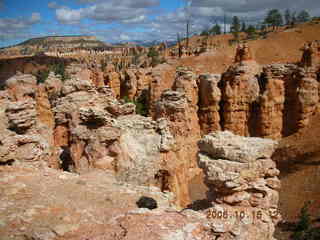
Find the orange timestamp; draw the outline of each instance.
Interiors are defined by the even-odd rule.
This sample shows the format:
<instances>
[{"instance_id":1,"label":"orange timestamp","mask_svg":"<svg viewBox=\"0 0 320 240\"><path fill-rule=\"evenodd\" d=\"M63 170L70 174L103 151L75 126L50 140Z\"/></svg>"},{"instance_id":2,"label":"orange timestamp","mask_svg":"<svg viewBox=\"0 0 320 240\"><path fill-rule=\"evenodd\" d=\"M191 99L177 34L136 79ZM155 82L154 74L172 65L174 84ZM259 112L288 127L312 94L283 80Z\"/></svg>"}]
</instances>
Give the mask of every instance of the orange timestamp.
<instances>
[{"instance_id":1,"label":"orange timestamp","mask_svg":"<svg viewBox=\"0 0 320 240\"><path fill-rule=\"evenodd\" d=\"M226 210L221 210L209 209L206 214L207 219L236 219L241 220L247 218L258 219L262 219L263 215L263 211L262 210L244 211L234 211L230 212ZM280 214L279 210L273 209L271 210L269 210L269 216L274 217L278 216Z\"/></svg>"}]
</instances>

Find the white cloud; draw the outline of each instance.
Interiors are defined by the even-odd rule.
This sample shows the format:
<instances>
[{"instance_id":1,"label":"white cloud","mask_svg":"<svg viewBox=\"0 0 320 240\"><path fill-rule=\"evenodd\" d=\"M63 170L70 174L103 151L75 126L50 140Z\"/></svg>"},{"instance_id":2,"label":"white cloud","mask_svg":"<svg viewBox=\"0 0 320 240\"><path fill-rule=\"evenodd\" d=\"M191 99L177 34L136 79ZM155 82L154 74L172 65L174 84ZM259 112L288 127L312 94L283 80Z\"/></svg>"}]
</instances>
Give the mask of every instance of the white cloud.
<instances>
[{"instance_id":1,"label":"white cloud","mask_svg":"<svg viewBox=\"0 0 320 240\"><path fill-rule=\"evenodd\" d=\"M76 10L69 9L65 8L60 8L56 10L56 16L59 22L65 24L75 24L79 23L83 16L83 11L82 9Z\"/></svg>"},{"instance_id":2,"label":"white cloud","mask_svg":"<svg viewBox=\"0 0 320 240\"><path fill-rule=\"evenodd\" d=\"M130 36L129 36L125 34L121 33L119 37L120 40L122 41L126 41L130 40Z\"/></svg>"},{"instance_id":3,"label":"white cloud","mask_svg":"<svg viewBox=\"0 0 320 240\"><path fill-rule=\"evenodd\" d=\"M49 2L48 4L48 8L56 9L60 8L64 8L55 2Z\"/></svg>"},{"instance_id":4,"label":"white cloud","mask_svg":"<svg viewBox=\"0 0 320 240\"><path fill-rule=\"evenodd\" d=\"M77 9L73 9L65 8L56 10L56 16L58 20L62 23L67 24L71 24L78 23L81 19L86 18L102 22L109 23L117 22L118 23L140 23L146 20L146 15L150 13L151 9L159 4L159 0L121 0L123 1L115 0L82 0L81 3L94 3L92 5Z\"/></svg>"},{"instance_id":5,"label":"white cloud","mask_svg":"<svg viewBox=\"0 0 320 240\"><path fill-rule=\"evenodd\" d=\"M299 11L305 9L311 10L315 8L320 9L319 1L309 0L294 0L296 1L288 0L258 0L260 1L254 0L192 0L191 6L196 8L199 7L211 8L220 7L224 11L229 14L233 14L235 15L239 13L244 13L257 15L251 12L260 12L268 10L274 8L282 10L289 8L290 9Z\"/></svg>"},{"instance_id":6,"label":"white cloud","mask_svg":"<svg viewBox=\"0 0 320 240\"><path fill-rule=\"evenodd\" d=\"M40 21L41 20L41 16L40 13L32 13L30 21L32 22L30 23L36 23Z\"/></svg>"},{"instance_id":7,"label":"white cloud","mask_svg":"<svg viewBox=\"0 0 320 240\"><path fill-rule=\"evenodd\" d=\"M39 23L41 20L41 15L38 13L32 13L32 15L28 18L0 18L0 40L4 41L10 39L14 39L26 36L30 36L31 35L29 32L30 28L35 24Z\"/></svg>"}]
</instances>

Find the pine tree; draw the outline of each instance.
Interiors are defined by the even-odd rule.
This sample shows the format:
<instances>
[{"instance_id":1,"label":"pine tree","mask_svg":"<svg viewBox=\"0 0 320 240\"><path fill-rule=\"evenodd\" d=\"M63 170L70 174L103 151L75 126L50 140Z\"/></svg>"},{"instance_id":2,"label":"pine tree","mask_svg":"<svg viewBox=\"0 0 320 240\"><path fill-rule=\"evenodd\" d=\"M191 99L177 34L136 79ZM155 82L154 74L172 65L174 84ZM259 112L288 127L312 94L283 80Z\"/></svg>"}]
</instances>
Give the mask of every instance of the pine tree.
<instances>
[{"instance_id":1,"label":"pine tree","mask_svg":"<svg viewBox=\"0 0 320 240\"><path fill-rule=\"evenodd\" d=\"M302 10L298 15L297 18L298 22L302 23L305 22L309 21L310 20L310 16L308 12L306 10Z\"/></svg>"},{"instance_id":2,"label":"pine tree","mask_svg":"<svg viewBox=\"0 0 320 240\"><path fill-rule=\"evenodd\" d=\"M234 16L233 19L231 27L231 31L234 36L236 42L237 41L238 43L239 39L239 34L241 26L239 18L236 16Z\"/></svg>"},{"instance_id":3,"label":"pine tree","mask_svg":"<svg viewBox=\"0 0 320 240\"><path fill-rule=\"evenodd\" d=\"M282 15L278 9L273 9L269 11L266 18L265 19L265 23L273 27L273 30L275 30L275 29L283 24L283 20Z\"/></svg>"},{"instance_id":4,"label":"pine tree","mask_svg":"<svg viewBox=\"0 0 320 240\"><path fill-rule=\"evenodd\" d=\"M293 12L291 15L291 26L293 27L297 22L296 12Z\"/></svg>"},{"instance_id":5,"label":"pine tree","mask_svg":"<svg viewBox=\"0 0 320 240\"><path fill-rule=\"evenodd\" d=\"M246 32L247 29L246 24L244 21L242 23L241 32Z\"/></svg>"},{"instance_id":6,"label":"pine tree","mask_svg":"<svg viewBox=\"0 0 320 240\"><path fill-rule=\"evenodd\" d=\"M203 30L200 35L201 36L208 36L209 35L209 31L205 30Z\"/></svg>"},{"instance_id":7,"label":"pine tree","mask_svg":"<svg viewBox=\"0 0 320 240\"><path fill-rule=\"evenodd\" d=\"M217 24L215 24L212 28L211 27L210 34L215 35L220 35L221 33L221 26Z\"/></svg>"},{"instance_id":8,"label":"pine tree","mask_svg":"<svg viewBox=\"0 0 320 240\"><path fill-rule=\"evenodd\" d=\"M291 23L291 19L292 21L291 17L291 13L289 9L288 8L285 12L284 16L285 20L285 24L288 25L292 24Z\"/></svg>"},{"instance_id":9,"label":"pine tree","mask_svg":"<svg viewBox=\"0 0 320 240\"><path fill-rule=\"evenodd\" d=\"M257 34L256 29L253 25L249 25L246 31L247 35L247 38L250 39L255 39L257 38Z\"/></svg>"}]
</instances>

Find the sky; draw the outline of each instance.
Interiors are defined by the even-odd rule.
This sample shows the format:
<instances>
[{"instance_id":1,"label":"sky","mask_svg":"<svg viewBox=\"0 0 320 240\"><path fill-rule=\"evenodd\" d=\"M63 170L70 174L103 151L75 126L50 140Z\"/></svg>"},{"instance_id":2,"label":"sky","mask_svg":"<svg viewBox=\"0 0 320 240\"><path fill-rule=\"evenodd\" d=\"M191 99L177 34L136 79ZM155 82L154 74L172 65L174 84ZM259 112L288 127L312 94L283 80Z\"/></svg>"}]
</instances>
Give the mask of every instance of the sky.
<instances>
[{"instance_id":1,"label":"sky","mask_svg":"<svg viewBox=\"0 0 320 240\"><path fill-rule=\"evenodd\" d=\"M110 43L130 41L171 41L176 39L177 33L184 34L188 18L191 22L191 33L198 33L210 27L214 23L222 24L225 13L229 22L233 16L239 16L241 20L250 23L258 23L264 18L268 10L276 8L282 11L286 9L298 12L305 9L313 16L320 16L320 0L314 0L53 0L0 0L0 47L16 44L30 38L57 35L94 35L100 40Z\"/></svg>"}]
</instances>

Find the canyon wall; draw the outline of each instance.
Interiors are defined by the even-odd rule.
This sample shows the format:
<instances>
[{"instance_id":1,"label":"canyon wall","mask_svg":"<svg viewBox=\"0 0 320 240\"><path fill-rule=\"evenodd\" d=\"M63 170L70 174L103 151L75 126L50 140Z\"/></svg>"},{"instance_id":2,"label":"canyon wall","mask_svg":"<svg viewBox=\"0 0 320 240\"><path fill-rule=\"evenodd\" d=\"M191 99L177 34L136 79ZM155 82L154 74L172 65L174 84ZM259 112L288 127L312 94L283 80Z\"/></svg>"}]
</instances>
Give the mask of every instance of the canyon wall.
<instances>
[{"instance_id":1,"label":"canyon wall","mask_svg":"<svg viewBox=\"0 0 320 240\"><path fill-rule=\"evenodd\" d=\"M197 142L205 135L215 131L226 130L242 136L254 136L277 139L293 134L307 125L312 115L318 111L319 95L319 49L317 43L311 43L303 48L303 56L300 64L276 64L261 66L254 61L248 45L238 46L234 63L223 75L197 74L191 68L177 67L175 77L169 81L163 81L162 77L173 69L167 65L154 69L131 68L119 72L114 65L109 64L103 68L98 64L72 63L65 69L70 78L65 80L51 73L44 83L39 83L32 75L18 74L5 81L0 96L4 107L1 113L2 138L1 143L1 162L8 163L21 160L13 157L30 152L28 161L40 165L44 163L52 167L79 173L89 172L93 169L100 169L111 172L123 181L159 186L163 191L173 191L176 195L176 203L181 206L187 206L190 202L188 186L190 180L200 172L196 161L198 151ZM149 118L134 115L139 103L150 110L146 114ZM126 98L136 104L127 103L119 98ZM143 95L145 101L139 102Z\"/></svg>"},{"instance_id":2,"label":"canyon wall","mask_svg":"<svg viewBox=\"0 0 320 240\"><path fill-rule=\"evenodd\" d=\"M271 158L277 143L271 140L256 138L247 138L234 135L230 132L217 132L207 135L199 141L199 166L204 169L205 177L205 182L209 188L208 194L208 198L212 203L212 207L205 210L213 231L218 238L225 239L237 239L242 240L255 239L274 240L273 235L276 225L281 219L278 208L280 182L277 176L279 172Z\"/></svg>"}]
</instances>

